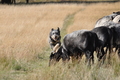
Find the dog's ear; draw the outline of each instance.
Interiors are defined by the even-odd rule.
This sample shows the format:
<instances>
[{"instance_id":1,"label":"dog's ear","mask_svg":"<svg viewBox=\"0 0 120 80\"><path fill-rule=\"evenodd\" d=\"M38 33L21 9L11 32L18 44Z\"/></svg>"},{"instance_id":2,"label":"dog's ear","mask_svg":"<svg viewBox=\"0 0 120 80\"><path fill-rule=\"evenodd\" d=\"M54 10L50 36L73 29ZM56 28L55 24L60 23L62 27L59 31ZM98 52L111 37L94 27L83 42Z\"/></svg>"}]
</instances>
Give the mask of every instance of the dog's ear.
<instances>
[{"instance_id":1,"label":"dog's ear","mask_svg":"<svg viewBox=\"0 0 120 80\"><path fill-rule=\"evenodd\" d=\"M60 28L58 27L57 31L61 32L60 31Z\"/></svg>"},{"instance_id":2,"label":"dog's ear","mask_svg":"<svg viewBox=\"0 0 120 80\"><path fill-rule=\"evenodd\" d=\"M52 27L51 31L55 30L53 29Z\"/></svg>"},{"instance_id":3,"label":"dog's ear","mask_svg":"<svg viewBox=\"0 0 120 80\"><path fill-rule=\"evenodd\" d=\"M113 14L116 14L116 12L113 12Z\"/></svg>"}]
</instances>

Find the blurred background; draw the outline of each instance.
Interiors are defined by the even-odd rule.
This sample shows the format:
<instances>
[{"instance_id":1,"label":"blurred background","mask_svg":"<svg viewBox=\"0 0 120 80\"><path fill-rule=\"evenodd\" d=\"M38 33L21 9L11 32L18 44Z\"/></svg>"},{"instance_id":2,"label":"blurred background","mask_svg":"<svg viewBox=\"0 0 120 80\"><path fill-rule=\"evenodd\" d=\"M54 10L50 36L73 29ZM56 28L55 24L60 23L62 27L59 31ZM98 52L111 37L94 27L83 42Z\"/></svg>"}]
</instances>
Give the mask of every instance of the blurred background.
<instances>
[{"instance_id":1,"label":"blurred background","mask_svg":"<svg viewBox=\"0 0 120 80\"><path fill-rule=\"evenodd\" d=\"M61 38L62 36L61 43L63 38L66 34L67 34L77 30L85 29L89 30L93 29L97 20L104 16L112 14L113 12L120 11L120 4L119 0L0 0L1 4L0 5L0 80L120 80L120 60L117 55L118 54L113 53L109 64L106 59L106 63L99 68L98 69L98 64L97 66L98 61L96 57L96 53L94 54L95 56L95 63L96 64L92 65L91 69L88 69L85 63L85 59L84 56L79 64L72 64L72 62L69 62L68 65L63 65L61 60L58 64L54 66L48 67L49 59L50 54L52 50L50 48L48 40L49 36L49 32L50 32L52 28L56 29L59 27L61 31ZM93 4L88 4L91 3Z\"/></svg>"},{"instance_id":2,"label":"blurred background","mask_svg":"<svg viewBox=\"0 0 120 80\"><path fill-rule=\"evenodd\" d=\"M90 3L92 3L96 2L94 3L99 2L115 2L120 1L120 0L0 0L2 4L6 4L4 3L10 4L23 3L79 3L83 2L81 3L85 2L88 3L86 2Z\"/></svg>"}]
</instances>

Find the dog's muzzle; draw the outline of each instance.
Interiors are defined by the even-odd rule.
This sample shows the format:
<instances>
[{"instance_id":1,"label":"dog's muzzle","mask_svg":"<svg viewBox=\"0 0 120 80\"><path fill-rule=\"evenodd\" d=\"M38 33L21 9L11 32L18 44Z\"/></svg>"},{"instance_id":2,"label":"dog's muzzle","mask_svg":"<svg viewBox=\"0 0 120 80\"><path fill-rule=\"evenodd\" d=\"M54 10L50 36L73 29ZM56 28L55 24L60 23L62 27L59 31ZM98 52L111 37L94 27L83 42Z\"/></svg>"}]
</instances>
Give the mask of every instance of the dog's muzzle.
<instances>
[{"instance_id":1,"label":"dog's muzzle","mask_svg":"<svg viewBox=\"0 0 120 80\"><path fill-rule=\"evenodd\" d=\"M51 36L54 41L58 41L60 36L56 35L52 35L54 36Z\"/></svg>"}]
</instances>

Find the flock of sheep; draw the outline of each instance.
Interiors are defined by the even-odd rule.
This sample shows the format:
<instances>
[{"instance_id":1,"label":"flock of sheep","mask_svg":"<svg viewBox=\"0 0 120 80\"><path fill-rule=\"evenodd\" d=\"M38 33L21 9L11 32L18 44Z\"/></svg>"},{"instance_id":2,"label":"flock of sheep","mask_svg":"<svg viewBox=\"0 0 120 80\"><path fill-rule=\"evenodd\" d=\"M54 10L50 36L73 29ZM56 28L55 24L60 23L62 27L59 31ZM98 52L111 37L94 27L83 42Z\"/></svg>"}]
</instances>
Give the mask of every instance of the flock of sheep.
<instances>
[{"instance_id":1,"label":"flock of sheep","mask_svg":"<svg viewBox=\"0 0 120 80\"><path fill-rule=\"evenodd\" d=\"M109 56L113 49L114 47L117 52L118 49L118 55L120 58L120 11L116 12L113 12L111 15L105 16L99 19L96 23L95 28L89 31L87 30L81 30L75 31L69 34L65 35L64 39L63 37L62 46L60 41L61 35L60 37L60 32L59 27L57 30L51 29L50 36L49 34L50 39L49 41L51 48L53 51L51 53L49 63L50 65L54 63L54 62L58 62L61 58L63 61L63 62L70 61L68 60L72 59L72 62L77 61L78 61L78 63L84 54L86 58L85 62L89 64L87 65L91 65L91 62L94 63L94 51L96 51L97 55L98 61L101 61L102 59L103 63L106 57L107 52L109 49Z\"/></svg>"}]
</instances>

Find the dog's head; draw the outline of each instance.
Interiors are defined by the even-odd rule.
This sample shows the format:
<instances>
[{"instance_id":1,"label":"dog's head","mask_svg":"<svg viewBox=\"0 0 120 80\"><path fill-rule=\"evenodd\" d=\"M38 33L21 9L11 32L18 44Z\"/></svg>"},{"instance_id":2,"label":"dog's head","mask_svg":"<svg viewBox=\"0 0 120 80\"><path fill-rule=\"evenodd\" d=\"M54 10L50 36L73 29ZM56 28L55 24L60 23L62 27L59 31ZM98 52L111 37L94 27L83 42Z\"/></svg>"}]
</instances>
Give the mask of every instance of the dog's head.
<instances>
[{"instance_id":1,"label":"dog's head","mask_svg":"<svg viewBox=\"0 0 120 80\"><path fill-rule=\"evenodd\" d=\"M50 34L50 38L54 40L55 41L59 41L61 37L60 34L60 30L58 26L58 29L53 29L52 27Z\"/></svg>"}]
</instances>

